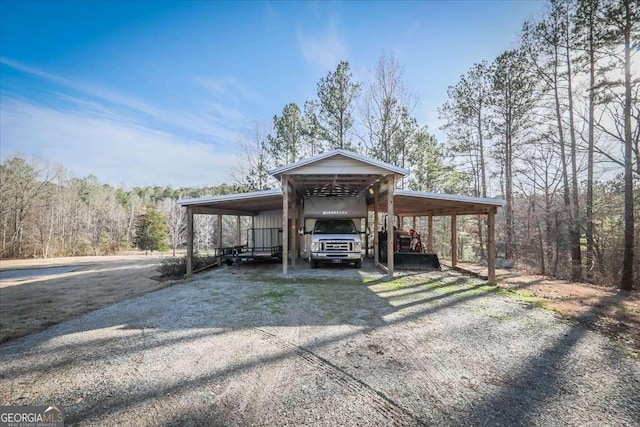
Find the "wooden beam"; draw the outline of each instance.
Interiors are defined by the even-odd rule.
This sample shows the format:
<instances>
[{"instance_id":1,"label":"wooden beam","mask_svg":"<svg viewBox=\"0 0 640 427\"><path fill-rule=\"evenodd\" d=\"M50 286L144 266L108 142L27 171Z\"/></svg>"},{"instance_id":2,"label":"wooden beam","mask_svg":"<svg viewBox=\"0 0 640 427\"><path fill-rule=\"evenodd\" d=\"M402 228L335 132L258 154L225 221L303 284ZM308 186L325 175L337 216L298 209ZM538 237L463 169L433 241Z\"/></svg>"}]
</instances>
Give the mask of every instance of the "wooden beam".
<instances>
[{"instance_id":1,"label":"wooden beam","mask_svg":"<svg viewBox=\"0 0 640 427\"><path fill-rule=\"evenodd\" d=\"M222 258L220 257L221 253L221 248L223 247L222 238L222 228L223 230L222 223L223 218L222 214L217 214L216 234L217 234L218 249L217 253L218 257L218 265L221 266L222 262Z\"/></svg>"},{"instance_id":2,"label":"wooden beam","mask_svg":"<svg viewBox=\"0 0 640 427\"><path fill-rule=\"evenodd\" d=\"M298 215L298 229L301 228L305 229L306 228L304 216L304 200L302 194L301 197L302 203L299 204ZM300 258L301 254L304 258L303 252L306 251L306 239L305 235L298 235L299 243L299 248L298 255Z\"/></svg>"},{"instance_id":3,"label":"wooden beam","mask_svg":"<svg viewBox=\"0 0 640 427\"><path fill-rule=\"evenodd\" d=\"M374 222L373 226L374 234L373 240L374 245L373 250L374 248L374 265L379 267L379 237L378 233L379 229L379 215L378 211L379 193L379 185L376 185L374 189Z\"/></svg>"},{"instance_id":4,"label":"wooden beam","mask_svg":"<svg viewBox=\"0 0 640 427\"><path fill-rule=\"evenodd\" d=\"M394 271L394 234L393 230L394 206L395 180L395 175L389 174L387 177L388 186L387 199L387 260L388 277L393 277Z\"/></svg>"},{"instance_id":5,"label":"wooden beam","mask_svg":"<svg viewBox=\"0 0 640 427\"><path fill-rule=\"evenodd\" d=\"M427 247L427 251L428 253L432 253L434 252L433 243L433 216L429 214L428 219L428 230Z\"/></svg>"},{"instance_id":6,"label":"wooden beam","mask_svg":"<svg viewBox=\"0 0 640 427\"><path fill-rule=\"evenodd\" d=\"M287 175L282 174L281 179L281 183L283 194L283 202L282 237L282 258L283 274L286 275L288 274L288 253L289 227L288 223L289 215L289 188L288 179Z\"/></svg>"},{"instance_id":7,"label":"wooden beam","mask_svg":"<svg viewBox=\"0 0 640 427\"><path fill-rule=\"evenodd\" d=\"M253 214L253 212L245 211L241 210L237 210L222 208L215 208L194 206L192 207L194 214L213 214L213 215L217 214L234 215L249 216Z\"/></svg>"},{"instance_id":8,"label":"wooden beam","mask_svg":"<svg viewBox=\"0 0 640 427\"><path fill-rule=\"evenodd\" d=\"M417 226L416 227L417 222L415 214L413 217L413 222L412 226L413 225L412 229L415 230L416 230Z\"/></svg>"},{"instance_id":9,"label":"wooden beam","mask_svg":"<svg viewBox=\"0 0 640 427\"><path fill-rule=\"evenodd\" d=\"M297 255L297 248L298 244L297 233L298 204L297 199L297 195L295 191L293 191L292 198L292 209L293 213L292 222L292 226L290 231L292 232L292 256L291 265L295 267L296 263Z\"/></svg>"},{"instance_id":10,"label":"wooden beam","mask_svg":"<svg viewBox=\"0 0 640 427\"><path fill-rule=\"evenodd\" d=\"M457 217L454 213L451 217L451 261L452 267L456 268L457 262Z\"/></svg>"},{"instance_id":11,"label":"wooden beam","mask_svg":"<svg viewBox=\"0 0 640 427\"><path fill-rule=\"evenodd\" d=\"M369 238L369 217L368 208L366 213L365 220L365 225L364 229L365 233L365 258L368 258Z\"/></svg>"},{"instance_id":12,"label":"wooden beam","mask_svg":"<svg viewBox=\"0 0 640 427\"><path fill-rule=\"evenodd\" d=\"M487 249L488 279L489 283L496 285L495 266L495 212L491 211L488 215L488 228Z\"/></svg>"},{"instance_id":13,"label":"wooden beam","mask_svg":"<svg viewBox=\"0 0 640 427\"><path fill-rule=\"evenodd\" d=\"M251 247L255 248L255 216L252 216L251 219L251 227L252 231L251 242ZM247 243L249 243L248 241Z\"/></svg>"},{"instance_id":14,"label":"wooden beam","mask_svg":"<svg viewBox=\"0 0 640 427\"><path fill-rule=\"evenodd\" d=\"M236 246L240 246L242 244L241 233L241 218L238 214L236 217Z\"/></svg>"},{"instance_id":15,"label":"wooden beam","mask_svg":"<svg viewBox=\"0 0 640 427\"><path fill-rule=\"evenodd\" d=\"M194 241L193 212L193 208L187 205L187 248L186 271L186 278L193 276L193 255Z\"/></svg>"}]
</instances>

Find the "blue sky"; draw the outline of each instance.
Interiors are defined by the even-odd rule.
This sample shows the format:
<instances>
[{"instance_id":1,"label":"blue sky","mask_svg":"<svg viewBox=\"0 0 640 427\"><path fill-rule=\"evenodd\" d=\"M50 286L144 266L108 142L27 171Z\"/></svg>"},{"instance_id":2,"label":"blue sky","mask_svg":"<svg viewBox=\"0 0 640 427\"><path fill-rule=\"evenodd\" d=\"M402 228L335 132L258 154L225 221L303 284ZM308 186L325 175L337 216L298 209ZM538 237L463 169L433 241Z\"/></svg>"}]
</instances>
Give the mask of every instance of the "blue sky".
<instances>
[{"instance_id":1,"label":"blue sky","mask_svg":"<svg viewBox=\"0 0 640 427\"><path fill-rule=\"evenodd\" d=\"M523 20L540 13L545 5L539 1L381 2L242 2L42 1L38 2L3 0L0 9L0 154L3 159L18 153L60 162L78 177L93 174L109 184L140 185L198 185L230 182L238 151L238 138L257 122L267 125L285 104L315 98L316 83L342 59L350 61L355 79L365 80L382 52L395 55L403 66L408 89L420 97L414 112L420 125L426 125L440 137L437 109L446 99L446 91L475 62L494 59L501 51L513 47Z\"/></svg>"}]
</instances>

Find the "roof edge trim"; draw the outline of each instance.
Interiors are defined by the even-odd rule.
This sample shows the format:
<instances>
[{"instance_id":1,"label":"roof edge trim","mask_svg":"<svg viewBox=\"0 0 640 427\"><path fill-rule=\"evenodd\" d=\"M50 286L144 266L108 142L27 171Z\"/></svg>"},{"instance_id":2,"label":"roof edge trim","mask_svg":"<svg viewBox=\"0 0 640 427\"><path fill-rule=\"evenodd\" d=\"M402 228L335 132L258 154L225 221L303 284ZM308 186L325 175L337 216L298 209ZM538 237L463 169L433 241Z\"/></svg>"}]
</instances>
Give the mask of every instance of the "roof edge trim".
<instances>
[{"instance_id":1,"label":"roof edge trim","mask_svg":"<svg viewBox=\"0 0 640 427\"><path fill-rule=\"evenodd\" d=\"M277 189L273 190L267 190L252 192L221 195L187 199L180 199L176 202L178 205L185 206L203 204L215 202L239 200L265 197L282 195L283 193L281 189Z\"/></svg>"},{"instance_id":2,"label":"roof edge trim","mask_svg":"<svg viewBox=\"0 0 640 427\"><path fill-rule=\"evenodd\" d=\"M403 196L427 198L438 200L459 202L463 202L483 204L503 207L506 205L506 201L502 199L490 198L485 198L469 196L446 194L427 192L423 192L411 190L396 189L394 193L395 196Z\"/></svg>"}]
</instances>

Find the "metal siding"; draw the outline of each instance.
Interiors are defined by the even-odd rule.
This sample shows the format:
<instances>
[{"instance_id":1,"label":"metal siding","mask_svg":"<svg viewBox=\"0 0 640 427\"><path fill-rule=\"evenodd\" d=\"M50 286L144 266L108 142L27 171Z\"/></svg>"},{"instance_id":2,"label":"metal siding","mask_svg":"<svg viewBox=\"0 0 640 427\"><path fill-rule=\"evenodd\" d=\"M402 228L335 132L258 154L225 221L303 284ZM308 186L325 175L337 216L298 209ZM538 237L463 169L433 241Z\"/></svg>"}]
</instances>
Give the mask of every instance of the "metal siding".
<instances>
[{"instance_id":1,"label":"metal siding","mask_svg":"<svg viewBox=\"0 0 640 427\"><path fill-rule=\"evenodd\" d=\"M255 220L254 225L256 229L273 229L271 228L280 229L282 226L282 210L275 210L273 211L267 211L261 212L255 216ZM256 239L254 247L263 247L267 246L271 244L266 237L261 237L261 234L256 234Z\"/></svg>"},{"instance_id":2,"label":"metal siding","mask_svg":"<svg viewBox=\"0 0 640 427\"><path fill-rule=\"evenodd\" d=\"M321 174L378 174L382 175L390 173L389 171L374 165L369 164L361 161L342 156L335 156L306 165L301 166L295 169L292 175Z\"/></svg>"}]
</instances>

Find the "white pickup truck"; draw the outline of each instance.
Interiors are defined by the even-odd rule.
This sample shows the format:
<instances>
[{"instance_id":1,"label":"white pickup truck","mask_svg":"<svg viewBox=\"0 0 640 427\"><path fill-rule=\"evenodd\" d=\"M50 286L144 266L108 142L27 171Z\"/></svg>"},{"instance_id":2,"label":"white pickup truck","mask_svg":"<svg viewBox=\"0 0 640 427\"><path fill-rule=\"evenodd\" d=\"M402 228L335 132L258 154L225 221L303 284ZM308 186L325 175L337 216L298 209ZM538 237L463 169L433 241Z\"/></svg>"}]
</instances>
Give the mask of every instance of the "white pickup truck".
<instances>
[{"instance_id":1,"label":"white pickup truck","mask_svg":"<svg viewBox=\"0 0 640 427\"><path fill-rule=\"evenodd\" d=\"M315 223L314 227L311 233L310 255L309 259L311 268L316 268L319 263L353 263L356 268L360 268L362 261L362 241L359 232L352 219L318 219Z\"/></svg>"}]
</instances>

